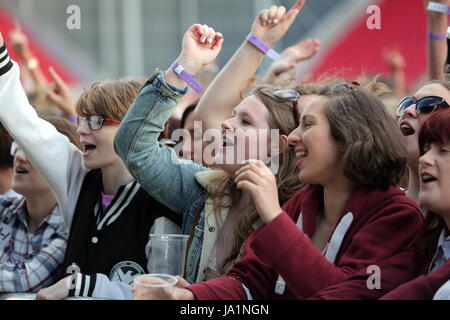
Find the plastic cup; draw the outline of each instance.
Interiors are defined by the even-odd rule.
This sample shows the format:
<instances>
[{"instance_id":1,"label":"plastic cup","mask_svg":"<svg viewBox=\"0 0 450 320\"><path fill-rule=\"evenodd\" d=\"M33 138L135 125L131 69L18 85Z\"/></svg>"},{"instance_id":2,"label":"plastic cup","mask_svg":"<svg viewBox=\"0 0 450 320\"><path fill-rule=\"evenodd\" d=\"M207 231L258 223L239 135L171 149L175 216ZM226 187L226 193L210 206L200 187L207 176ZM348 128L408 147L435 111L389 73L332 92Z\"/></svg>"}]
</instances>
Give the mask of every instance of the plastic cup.
<instances>
[{"instance_id":1,"label":"plastic cup","mask_svg":"<svg viewBox=\"0 0 450 320\"><path fill-rule=\"evenodd\" d=\"M154 274L148 274L137 276L134 280L134 299L139 300L144 299L149 300L164 300L171 299L174 288L178 280L175 276L164 274L152 273Z\"/></svg>"},{"instance_id":2,"label":"plastic cup","mask_svg":"<svg viewBox=\"0 0 450 320\"><path fill-rule=\"evenodd\" d=\"M161 274L184 277L186 255L188 235L172 234L150 234L150 246L148 271L153 274Z\"/></svg>"}]
</instances>

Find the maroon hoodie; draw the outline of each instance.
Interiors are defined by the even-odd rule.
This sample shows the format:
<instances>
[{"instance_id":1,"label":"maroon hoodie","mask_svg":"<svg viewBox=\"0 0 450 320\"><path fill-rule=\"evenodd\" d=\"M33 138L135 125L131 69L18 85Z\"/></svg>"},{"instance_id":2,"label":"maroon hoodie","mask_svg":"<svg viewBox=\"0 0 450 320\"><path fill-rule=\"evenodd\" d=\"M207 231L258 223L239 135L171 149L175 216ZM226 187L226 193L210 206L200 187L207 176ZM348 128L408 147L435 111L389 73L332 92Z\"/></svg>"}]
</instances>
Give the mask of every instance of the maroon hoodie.
<instances>
[{"instance_id":1,"label":"maroon hoodie","mask_svg":"<svg viewBox=\"0 0 450 320\"><path fill-rule=\"evenodd\" d=\"M428 274L435 252L429 249L423 250L427 247L437 247L439 236L444 224L442 223L432 228L426 227L427 231L423 233L411 246L398 254L388 258L380 263L381 279L380 287L377 289L369 289L367 282L369 276L363 269L356 273L345 281L328 287L309 298L314 300L318 299L323 300L346 299L371 300L375 299L390 300L431 300L438 289L450 279L450 260L445 264L433 272ZM434 214L428 213L426 224L428 226L433 224Z\"/></svg>"},{"instance_id":2,"label":"maroon hoodie","mask_svg":"<svg viewBox=\"0 0 450 320\"><path fill-rule=\"evenodd\" d=\"M195 299L305 299L325 288L345 280L361 269L379 262L398 253L411 242L424 223L419 207L399 189L391 186L387 191L360 189L354 193L342 213L338 226L347 225L348 229L343 233L336 228L327 251L336 251L335 257L327 259L310 241L316 227L317 216L322 202L323 192L320 186L308 186L301 190L283 206L283 212L269 223L252 233L246 242L242 258L236 263L226 276L185 287L194 293ZM280 275L287 284L280 294L274 292L280 284ZM294 221L298 220L301 212L303 229L301 231ZM339 241L335 241L335 233Z\"/></svg>"}]
</instances>

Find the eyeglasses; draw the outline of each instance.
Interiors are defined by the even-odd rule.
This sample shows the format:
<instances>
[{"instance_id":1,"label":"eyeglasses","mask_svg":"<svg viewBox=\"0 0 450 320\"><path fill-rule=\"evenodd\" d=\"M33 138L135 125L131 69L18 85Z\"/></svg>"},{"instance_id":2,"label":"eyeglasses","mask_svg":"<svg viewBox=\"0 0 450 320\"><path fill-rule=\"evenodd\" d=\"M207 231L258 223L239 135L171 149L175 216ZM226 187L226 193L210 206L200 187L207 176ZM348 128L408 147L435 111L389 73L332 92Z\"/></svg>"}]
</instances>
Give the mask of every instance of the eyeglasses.
<instances>
[{"instance_id":1,"label":"eyeglasses","mask_svg":"<svg viewBox=\"0 0 450 320\"><path fill-rule=\"evenodd\" d=\"M415 103L415 108L418 113L427 114L434 112L444 108L449 108L450 106L445 100L444 98L436 96L428 96L420 99L416 99L413 97L407 97L401 100L397 108L396 112L397 116L402 116L406 109Z\"/></svg>"},{"instance_id":2,"label":"eyeglasses","mask_svg":"<svg viewBox=\"0 0 450 320\"><path fill-rule=\"evenodd\" d=\"M298 108L298 101L300 97L300 93L298 91L289 89L278 89L273 92L274 96L281 100L293 102L293 114L296 128L297 127L299 126L300 114Z\"/></svg>"},{"instance_id":3,"label":"eyeglasses","mask_svg":"<svg viewBox=\"0 0 450 320\"><path fill-rule=\"evenodd\" d=\"M89 129L92 130L97 131L95 130L100 130L105 122L108 123L116 125L120 125L122 123L121 122L113 120L97 115L91 115L86 118L78 117L77 120L77 128L81 127L83 124L87 122Z\"/></svg>"}]
</instances>

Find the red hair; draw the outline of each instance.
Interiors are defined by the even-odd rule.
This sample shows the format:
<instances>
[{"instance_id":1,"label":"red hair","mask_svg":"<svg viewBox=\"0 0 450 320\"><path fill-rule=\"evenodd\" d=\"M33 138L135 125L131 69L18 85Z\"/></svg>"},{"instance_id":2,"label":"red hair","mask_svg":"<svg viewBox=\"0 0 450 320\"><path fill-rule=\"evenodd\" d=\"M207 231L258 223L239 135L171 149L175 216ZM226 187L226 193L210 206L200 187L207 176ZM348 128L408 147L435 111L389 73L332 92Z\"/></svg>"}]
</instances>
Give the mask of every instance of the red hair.
<instances>
[{"instance_id":1,"label":"red hair","mask_svg":"<svg viewBox=\"0 0 450 320\"><path fill-rule=\"evenodd\" d=\"M424 123L421 128L419 135L419 146L421 155L425 154L424 149L426 144L436 143L441 144L450 142L450 109L443 109L436 112L431 115Z\"/></svg>"}]
</instances>

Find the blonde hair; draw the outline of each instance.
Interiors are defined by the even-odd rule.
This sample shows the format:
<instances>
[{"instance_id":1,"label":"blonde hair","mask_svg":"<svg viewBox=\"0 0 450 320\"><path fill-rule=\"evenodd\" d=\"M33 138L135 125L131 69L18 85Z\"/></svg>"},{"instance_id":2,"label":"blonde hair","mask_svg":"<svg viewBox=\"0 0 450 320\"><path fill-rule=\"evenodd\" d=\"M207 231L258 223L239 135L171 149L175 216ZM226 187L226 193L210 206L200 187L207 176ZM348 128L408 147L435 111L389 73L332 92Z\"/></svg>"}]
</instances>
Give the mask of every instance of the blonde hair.
<instances>
[{"instance_id":1,"label":"blonde hair","mask_svg":"<svg viewBox=\"0 0 450 320\"><path fill-rule=\"evenodd\" d=\"M90 87L85 89L76 103L76 110L79 115L86 117L90 115L98 115L117 121L121 121L137 96L139 91L144 84L146 80L135 78L125 78L111 81L102 81L93 83Z\"/></svg>"}]
</instances>

